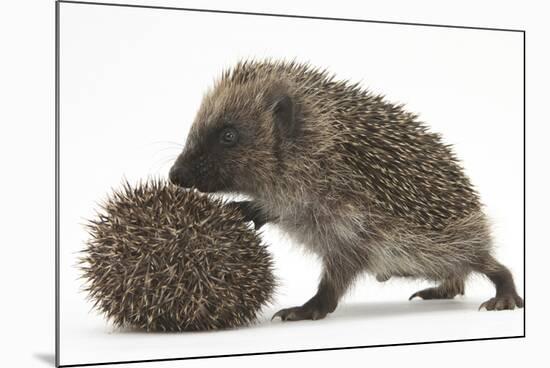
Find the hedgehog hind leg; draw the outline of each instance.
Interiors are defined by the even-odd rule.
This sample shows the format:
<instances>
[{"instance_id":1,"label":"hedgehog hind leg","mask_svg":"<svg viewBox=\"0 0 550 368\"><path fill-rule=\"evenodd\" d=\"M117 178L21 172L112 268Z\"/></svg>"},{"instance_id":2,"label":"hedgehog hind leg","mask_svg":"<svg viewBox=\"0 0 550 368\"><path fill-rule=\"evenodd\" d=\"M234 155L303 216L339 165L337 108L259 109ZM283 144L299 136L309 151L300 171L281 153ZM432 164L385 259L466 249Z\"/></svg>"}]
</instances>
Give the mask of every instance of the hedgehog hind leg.
<instances>
[{"instance_id":1,"label":"hedgehog hind leg","mask_svg":"<svg viewBox=\"0 0 550 368\"><path fill-rule=\"evenodd\" d=\"M487 276L493 283L496 289L496 296L486 301L480 305L479 309L494 310L502 310L515 309L516 307L521 308L524 306L524 301L517 293L512 274L506 267L495 260L492 256L488 256L486 260L480 264L475 266L475 270Z\"/></svg>"},{"instance_id":2,"label":"hedgehog hind leg","mask_svg":"<svg viewBox=\"0 0 550 368\"><path fill-rule=\"evenodd\" d=\"M445 280L439 285L435 287L425 289L418 291L410 296L409 301L417 297L425 300L434 299L453 299L457 295L464 295L464 289L465 287L463 278L454 278Z\"/></svg>"}]
</instances>

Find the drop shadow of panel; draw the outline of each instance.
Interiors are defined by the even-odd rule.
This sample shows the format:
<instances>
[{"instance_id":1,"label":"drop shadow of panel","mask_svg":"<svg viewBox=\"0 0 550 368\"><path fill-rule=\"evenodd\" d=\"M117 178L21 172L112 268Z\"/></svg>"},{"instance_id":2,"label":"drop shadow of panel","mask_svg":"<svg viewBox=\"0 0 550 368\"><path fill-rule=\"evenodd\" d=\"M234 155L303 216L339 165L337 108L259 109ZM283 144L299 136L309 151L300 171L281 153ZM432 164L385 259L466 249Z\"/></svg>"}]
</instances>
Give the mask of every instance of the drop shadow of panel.
<instances>
[{"instance_id":1,"label":"drop shadow of panel","mask_svg":"<svg viewBox=\"0 0 550 368\"><path fill-rule=\"evenodd\" d=\"M33 356L36 359L53 367L54 365L55 367L55 355L51 353L34 353Z\"/></svg>"}]
</instances>

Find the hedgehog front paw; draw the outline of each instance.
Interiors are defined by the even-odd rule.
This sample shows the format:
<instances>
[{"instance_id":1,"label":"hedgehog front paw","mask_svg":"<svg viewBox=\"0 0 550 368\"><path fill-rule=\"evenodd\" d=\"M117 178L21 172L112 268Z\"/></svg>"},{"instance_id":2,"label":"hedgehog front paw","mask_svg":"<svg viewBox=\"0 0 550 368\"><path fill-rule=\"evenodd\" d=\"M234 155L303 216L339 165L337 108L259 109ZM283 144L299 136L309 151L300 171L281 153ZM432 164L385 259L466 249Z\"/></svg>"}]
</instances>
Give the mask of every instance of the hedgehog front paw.
<instances>
[{"instance_id":1,"label":"hedgehog front paw","mask_svg":"<svg viewBox=\"0 0 550 368\"><path fill-rule=\"evenodd\" d=\"M413 294L409 297L409 301L417 297L425 300L436 299L453 299L458 293L453 290L444 289L437 287L429 288L417 292Z\"/></svg>"},{"instance_id":2,"label":"hedgehog front paw","mask_svg":"<svg viewBox=\"0 0 550 368\"><path fill-rule=\"evenodd\" d=\"M328 311L324 310L317 306L313 305L307 305L295 307L283 309L279 311L273 315L272 320L278 317L283 321L315 320L322 319L328 314Z\"/></svg>"},{"instance_id":3,"label":"hedgehog front paw","mask_svg":"<svg viewBox=\"0 0 550 368\"><path fill-rule=\"evenodd\" d=\"M457 295L464 295L464 281L461 279L446 279L441 284L436 287L429 288L421 290L415 293L410 296L409 301L417 297L427 300L432 299L453 299Z\"/></svg>"},{"instance_id":4,"label":"hedgehog front paw","mask_svg":"<svg viewBox=\"0 0 550 368\"><path fill-rule=\"evenodd\" d=\"M480 305L479 310L484 308L489 311L496 310L512 310L516 307L523 308L524 304L523 299L519 295L515 294L505 294L503 295L494 297L485 302Z\"/></svg>"},{"instance_id":5,"label":"hedgehog front paw","mask_svg":"<svg viewBox=\"0 0 550 368\"><path fill-rule=\"evenodd\" d=\"M227 206L235 208L241 212L246 222L252 221L256 230L260 229L264 225L272 220L258 207L251 201L240 201L238 202L228 202Z\"/></svg>"}]
</instances>

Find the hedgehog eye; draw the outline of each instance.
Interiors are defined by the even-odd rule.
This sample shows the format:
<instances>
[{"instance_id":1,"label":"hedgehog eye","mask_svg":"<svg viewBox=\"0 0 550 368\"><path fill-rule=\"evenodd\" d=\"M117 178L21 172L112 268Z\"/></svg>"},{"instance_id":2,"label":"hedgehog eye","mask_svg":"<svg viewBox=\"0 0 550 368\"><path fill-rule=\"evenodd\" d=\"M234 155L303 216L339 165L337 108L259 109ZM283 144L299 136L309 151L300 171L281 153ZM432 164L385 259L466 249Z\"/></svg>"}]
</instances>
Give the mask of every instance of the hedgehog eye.
<instances>
[{"instance_id":1,"label":"hedgehog eye","mask_svg":"<svg viewBox=\"0 0 550 368\"><path fill-rule=\"evenodd\" d=\"M238 134L237 130L231 127L226 127L221 131L219 139L220 139L220 143L226 146L232 146L236 144L238 139Z\"/></svg>"}]
</instances>

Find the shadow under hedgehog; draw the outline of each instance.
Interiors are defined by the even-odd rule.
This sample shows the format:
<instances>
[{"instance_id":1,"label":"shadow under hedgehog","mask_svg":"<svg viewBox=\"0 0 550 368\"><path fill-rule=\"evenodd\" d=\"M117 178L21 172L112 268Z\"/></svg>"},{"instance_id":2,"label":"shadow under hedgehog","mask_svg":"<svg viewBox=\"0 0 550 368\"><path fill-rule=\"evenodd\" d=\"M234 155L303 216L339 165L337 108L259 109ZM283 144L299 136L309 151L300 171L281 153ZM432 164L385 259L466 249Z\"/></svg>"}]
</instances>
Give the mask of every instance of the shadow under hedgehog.
<instances>
[{"instance_id":1,"label":"shadow under hedgehog","mask_svg":"<svg viewBox=\"0 0 550 368\"><path fill-rule=\"evenodd\" d=\"M492 242L489 225L477 193L461 167L450 146L443 143L440 135L430 132L414 115L355 84L338 80L326 71L302 63L279 61L245 61L226 71L205 96L187 138L185 146L170 171L170 181L184 187L194 187L203 192L235 192L249 195L254 200L235 203L258 228L268 222L274 222L294 239L321 258L323 270L317 293L304 305L280 310L273 316L286 320L321 319L336 309L339 300L360 272L376 274L378 280L385 280L393 276L420 278L439 282L439 286L415 292L410 298L445 299L464 293L464 280L472 271L486 275L496 286L496 296L480 305L488 310L523 308L523 299L517 294L511 272L492 256Z\"/></svg>"}]
</instances>

